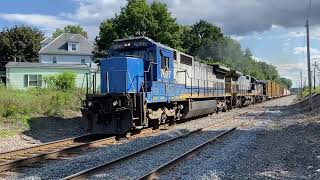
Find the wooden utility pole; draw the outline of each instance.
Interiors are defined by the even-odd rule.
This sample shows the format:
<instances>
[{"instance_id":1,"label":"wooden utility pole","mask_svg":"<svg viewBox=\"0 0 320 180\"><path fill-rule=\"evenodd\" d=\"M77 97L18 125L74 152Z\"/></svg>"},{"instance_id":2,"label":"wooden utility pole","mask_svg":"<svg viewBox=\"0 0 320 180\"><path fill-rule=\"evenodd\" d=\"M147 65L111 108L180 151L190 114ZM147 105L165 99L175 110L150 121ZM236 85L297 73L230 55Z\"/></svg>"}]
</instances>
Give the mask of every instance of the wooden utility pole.
<instances>
[{"instance_id":1,"label":"wooden utility pole","mask_svg":"<svg viewBox=\"0 0 320 180\"><path fill-rule=\"evenodd\" d=\"M314 82L313 84L314 88L315 91L316 87L316 73L317 63L316 60L314 66L313 64L314 68L314 76L313 78Z\"/></svg>"},{"instance_id":2,"label":"wooden utility pole","mask_svg":"<svg viewBox=\"0 0 320 180\"><path fill-rule=\"evenodd\" d=\"M300 95L300 98L302 98L303 86L302 72L302 70L300 70L300 93L299 91Z\"/></svg>"},{"instance_id":3,"label":"wooden utility pole","mask_svg":"<svg viewBox=\"0 0 320 180\"><path fill-rule=\"evenodd\" d=\"M309 110L312 110L312 86L311 73L310 56L310 49L309 32L309 22L307 18L306 24L307 40L307 58L308 74L308 81L309 97Z\"/></svg>"}]
</instances>

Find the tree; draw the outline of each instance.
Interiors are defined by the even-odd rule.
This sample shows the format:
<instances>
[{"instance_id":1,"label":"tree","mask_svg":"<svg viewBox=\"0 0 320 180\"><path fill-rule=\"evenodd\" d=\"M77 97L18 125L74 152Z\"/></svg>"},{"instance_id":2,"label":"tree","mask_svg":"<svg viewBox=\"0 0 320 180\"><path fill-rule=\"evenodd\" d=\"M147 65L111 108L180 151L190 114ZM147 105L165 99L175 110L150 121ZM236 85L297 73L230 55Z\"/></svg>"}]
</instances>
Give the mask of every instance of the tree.
<instances>
[{"instance_id":1,"label":"tree","mask_svg":"<svg viewBox=\"0 0 320 180\"><path fill-rule=\"evenodd\" d=\"M284 78L280 78L279 81L280 84L289 89L292 87L292 80L290 79Z\"/></svg>"},{"instance_id":2,"label":"tree","mask_svg":"<svg viewBox=\"0 0 320 180\"><path fill-rule=\"evenodd\" d=\"M67 33L80 34L85 37L88 38L87 34L87 30L86 32L80 25L68 25L63 28L64 29L57 28L55 32L53 32L52 37L55 38L64 33Z\"/></svg>"},{"instance_id":3,"label":"tree","mask_svg":"<svg viewBox=\"0 0 320 180\"><path fill-rule=\"evenodd\" d=\"M95 39L96 43L94 44L96 45L94 53L95 57L102 57L107 55L107 51L115 39L121 38L142 36L146 36L169 46L173 48L179 48L181 43L180 36L180 30L179 26L176 22L176 19L172 17L165 4L155 1L149 6L146 0L128 0L128 4L122 8L120 14L110 19L105 20L101 23L99 35Z\"/></svg>"},{"instance_id":4,"label":"tree","mask_svg":"<svg viewBox=\"0 0 320 180\"><path fill-rule=\"evenodd\" d=\"M176 21L176 19L172 17L171 13L169 12L166 4L158 2L159 1L154 1L151 5L151 11L153 18L153 25L151 30L150 28L150 38L154 39L154 40L175 48L180 48L181 44L181 40L180 35L181 35L180 28Z\"/></svg>"},{"instance_id":5,"label":"tree","mask_svg":"<svg viewBox=\"0 0 320 180\"><path fill-rule=\"evenodd\" d=\"M205 56L201 54L206 54L210 51L208 51L205 53L202 52L205 51L209 48L213 49L212 50L217 52L221 43L222 43L223 38L223 34L220 28L206 21L202 20L201 20L192 26L191 25L191 30L186 29L185 33L187 33L188 34L183 37L188 36L189 36L189 38L183 39L183 46L182 48L187 50L187 54L188 53L195 56L198 55L202 58ZM215 56L216 54L212 55Z\"/></svg>"},{"instance_id":6,"label":"tree","mask_svg":"<svg viewBox=\"0 0 320 180\"><path fill-rule=\"evenodd\" d=\"M15 27L5 29L0 32L0 63L1 61L0 67L5 68L4 67L7 62L16 60L19 61L38 62L38 53L41 47L40 43L44 38L44 33L39 30L39 29L27 26L13 26Z\"/></svg>"}]
</instances>

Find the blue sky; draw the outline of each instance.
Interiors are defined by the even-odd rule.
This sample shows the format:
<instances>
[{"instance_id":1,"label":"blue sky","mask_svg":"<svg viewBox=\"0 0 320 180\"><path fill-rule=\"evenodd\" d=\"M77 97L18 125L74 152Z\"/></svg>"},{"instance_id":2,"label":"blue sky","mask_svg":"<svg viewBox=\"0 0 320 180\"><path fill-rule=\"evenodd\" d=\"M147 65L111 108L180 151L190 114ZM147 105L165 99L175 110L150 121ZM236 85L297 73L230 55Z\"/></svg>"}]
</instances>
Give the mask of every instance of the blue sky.
<instances>
[{"instance_id":1,"label":"blue sky","mask_svg":"<svg viewBox=\"0 0 320 180\"><path fill-rule=\"evenodd\" d=\"M170 10L179 23L186 24L192 24L201 19L207 20L221 27L225 34L239 40L244 49L247 47L251 49L255 58L261 61L265 61L274 64L277 68L281 76L289 78L293 80L294 84L297 84L300 70L306 74L305 31L304 27L306 10L308 0L244 0L238 1L216 0L159 0L167 3ZM105 19L113 17L115 13L119 12L121 7L125 6L127 0L2 0L0 3L0 28L24 24L37 27L42 30L49 36L57 28L61 28L68 24L81 24L89 33L89 38L92 39L97 35L100 22ZM320 12L316 11L320 6L320 1L313 1L310 13L311 31L311 55L313 60L320 59Z\"/></svg>"}]
</instances>

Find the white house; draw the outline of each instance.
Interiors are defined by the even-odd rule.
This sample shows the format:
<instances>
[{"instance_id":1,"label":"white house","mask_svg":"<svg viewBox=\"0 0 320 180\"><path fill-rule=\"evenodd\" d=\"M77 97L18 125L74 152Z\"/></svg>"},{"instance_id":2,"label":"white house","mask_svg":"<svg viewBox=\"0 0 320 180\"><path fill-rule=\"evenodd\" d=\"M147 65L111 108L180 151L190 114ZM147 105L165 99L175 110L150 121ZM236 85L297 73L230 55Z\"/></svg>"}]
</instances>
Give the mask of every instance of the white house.
<instances>
[{"instance_id":1,"label":"white house","mask_svg":"<svg viewBox=\"0 0 320 180\"><path fill-rule=\"evenodd\" d=\"M92 59L92 53L94 45L91 41L79 34L64 33L54 39L52 38L47 38L41 42L41 50L39 51L39 55L40 63L47 64L85 64L89 65L93 62Z\"/></svg>"},{"instance_id":2,"label":"white house","mask_svg":"<svg viewBox=\"0 0 320 180\"><path fill-rule=\"evenodd\" d=\"M99 71L97 66L92 59L93 43L81 35L79 34L74 34L64 33L54 39L52 38L47 38L41 42L41 49L39 52L40 63L14 62L10 62L6 64L6 85L8 88L19 89L24 89L38 87L46 87L42 81L43 77L55 74L59 74L65 72L74 72L76 75L76 86L79 88L87 88L92 89L94 80L92 75L95 75L97 90L100 86L100 80Z\"/></svg>"}]
</instances>

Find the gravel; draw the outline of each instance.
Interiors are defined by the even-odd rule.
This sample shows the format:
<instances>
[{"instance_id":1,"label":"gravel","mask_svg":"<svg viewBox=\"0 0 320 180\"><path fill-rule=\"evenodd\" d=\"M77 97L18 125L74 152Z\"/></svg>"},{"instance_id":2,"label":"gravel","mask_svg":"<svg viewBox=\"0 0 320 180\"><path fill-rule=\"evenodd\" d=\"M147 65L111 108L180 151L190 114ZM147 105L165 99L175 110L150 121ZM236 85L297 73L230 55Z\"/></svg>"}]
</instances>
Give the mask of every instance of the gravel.
<instances>
[{"instance_id":1,"label":"gravel","mask_svg":"<svg viewBox=\"0 0 320 180\"><path fill-rule=\"evenodd\" d=\"M269 107L279 100L274 100L261 104L255 105L245 109L236 109L230 112L224 113L203 118L176 125L170 130L155 134L151 136L138 138L128 141L123 141L118 144L111 145L101 148L87 151L78 156L62 160L54 161L47 161L42 164L37 164L33 166L24 168L20 168L13 172L7 172L5 179L58 179L98 165L109 161L132 152L162 141L178 136L183 133L202 127L205 127L215 122L221 121L223 118L233 116L248 110L249 109L260 109L264 106ZM187 149L203 142L207 139L217 134L221 129L226 128L227 125L222 125L201 134L186 138L181 140L178 146L175 143L168 146L159 148L157 152L152 152L148 154L129 162L124 166L120 165L117 169L120 167L125 167L118 171L120 172L113 171L109 171L104 174L103 178L113 178L126 177L130 179L138 176L138 171L141 175L146 171L148 167L152 168L176 156ZM251 136L247 137L243 137L242 141L246 142L246 138L250 140ZM231 127L232 123L228 125Z\"/></svg>"},{"instance_id":2,"label":"gravel","mask_svg":"<svg viewBox=\"0 0 320 180\"><path fill-rule=\"evenodd\" d=\"M320 156L320 116L313 116L319 109L304 114L296 115L288 106L286 110L283 105L288 104L292 97L288 97L279 100L277 104L280 107L274 107L269 111L261 118L253 121L243 128L238 131L221 143L209 146L202 151L197 156L182 163L174 169L161 176L160 179L320 179L320 159L316 157Z\"/></svg>"},{"instance_id":3,"label":"gravel","mask_svg":"<svg viewBox=\"0 0 320 180\"><path fill-rule=\"evenodd\" d=\"M3 152L24 148L40 144L49 142L68 138L75 137L82 135L86 133L85 128L85 123L82 118L76 117L67 119L54 117L43 117L39 118L35 118L29 123L30 129L27 130L18 135L11 137L4 138L0 138L0 153Z\"/></svg>"}]
</instances>

